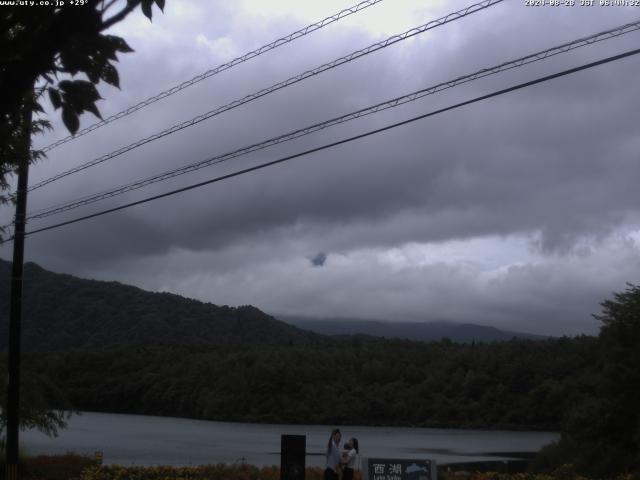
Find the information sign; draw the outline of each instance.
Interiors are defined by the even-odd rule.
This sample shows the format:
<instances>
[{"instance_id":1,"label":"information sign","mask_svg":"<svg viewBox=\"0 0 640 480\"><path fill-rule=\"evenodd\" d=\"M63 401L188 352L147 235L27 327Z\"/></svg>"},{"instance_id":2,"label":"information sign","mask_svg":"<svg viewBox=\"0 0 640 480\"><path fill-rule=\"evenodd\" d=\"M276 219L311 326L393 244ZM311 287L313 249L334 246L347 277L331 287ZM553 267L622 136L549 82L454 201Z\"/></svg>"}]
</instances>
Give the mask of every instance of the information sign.
<instances>
[{"instance_id":1,"label":"information sign","mask_svg":"<svg viewBox=\"0 0 640 480\"><path fill-rule=\"evenodd\" d=\"M367 460L368 468L368 480L437 480L437 472L436 465L434 460L396 459L388 459L370 458Z\"/></svg>"}]
</instances>

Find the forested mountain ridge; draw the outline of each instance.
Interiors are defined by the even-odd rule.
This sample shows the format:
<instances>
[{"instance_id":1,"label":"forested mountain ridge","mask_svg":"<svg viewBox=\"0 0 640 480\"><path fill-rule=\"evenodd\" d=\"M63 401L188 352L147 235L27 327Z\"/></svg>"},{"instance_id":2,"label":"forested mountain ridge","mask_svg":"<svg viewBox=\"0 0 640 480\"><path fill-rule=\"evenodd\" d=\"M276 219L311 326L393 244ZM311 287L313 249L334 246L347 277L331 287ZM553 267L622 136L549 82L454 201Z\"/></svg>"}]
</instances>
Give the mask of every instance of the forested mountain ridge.
<instances>
[{"instance_id":1,"label":"forested mountain ridge","mask_svg":"<svg viewBox=\"0 0 640 480\"><path fill-rule=\"evenodd\" d=\"M506 341L516 338L535 340L543 340L549 337L518 332L501 330L495 327L466 323L457 323L444 321L412 322L390 321L348 318L321 318L284 315L274 315L279 319L293 326L325 335L355 335L362 334L381 337L403 339L427 342L439 341L444 338L461 343Z\"/></svg>"},{"instance_id":2,"label":"forested mountain ridge","mask_svg":"<svg viewBox=\"0 0 640 480\"><path fill-rule=\"evenodd\" d=\"M307 343L319 340L319 335L304 331L277 320L252 306L232 307L214 305L168 293L155 293L119 283L80 279L71 275L50 272L33 263L26 263L24 274L24 318L22 328L22 344L25 351L40 352L82 348L91 349L115 346L167 343L197 345L259 342L269 344ZM0 260L0 316L8 319L11 263ZM0 352L7 349L8 322L4 321L0 323Z\"/></svg>"}]
</instances>

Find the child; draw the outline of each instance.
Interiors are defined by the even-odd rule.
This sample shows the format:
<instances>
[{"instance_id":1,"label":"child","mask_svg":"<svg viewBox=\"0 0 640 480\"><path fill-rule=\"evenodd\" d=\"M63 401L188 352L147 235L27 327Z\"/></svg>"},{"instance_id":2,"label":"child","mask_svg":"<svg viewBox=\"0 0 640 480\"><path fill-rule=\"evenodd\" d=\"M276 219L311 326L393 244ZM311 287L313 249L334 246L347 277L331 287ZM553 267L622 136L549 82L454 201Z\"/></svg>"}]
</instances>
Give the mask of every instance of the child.
<instances>
[{"instance_id":1,"label":"child","mask_svg":"<svg viewBox=\"0 0 640 480\"><path fill-rule=\"evenodd\" d=\"M343 480L353 480L355 471L356 472L360 473L360 462L358 442L356 438L351 438L344 446L344 450L342 454L342 463L344 466Z\"/></svg>"}]
</instances>

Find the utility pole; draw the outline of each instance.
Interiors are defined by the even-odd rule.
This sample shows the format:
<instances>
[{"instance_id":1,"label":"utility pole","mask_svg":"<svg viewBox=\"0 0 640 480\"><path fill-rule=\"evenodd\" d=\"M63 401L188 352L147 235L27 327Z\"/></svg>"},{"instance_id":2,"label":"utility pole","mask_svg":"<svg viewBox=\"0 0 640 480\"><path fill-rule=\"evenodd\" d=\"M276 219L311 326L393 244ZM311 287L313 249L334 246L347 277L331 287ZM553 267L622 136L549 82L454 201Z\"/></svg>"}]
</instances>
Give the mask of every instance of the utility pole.
<instances>
[{"instance_id":1,"label":"utility pole","mask_svg":"<svg viewBox=\"0 0 640 480\"><path fill-rule=\"evenodd\" d=\"M6 444L7 480L18 480L21 476L19 465L19 435L20 413L20 376L22 301L25 225L29 167L31 144L31 133L33 89L24 98L21 131L20 158L17 172L18 176L16 195L16 210L15 214L10 309L9 332L8 373L7 402L7 433Z\"/></svg>"}]
</instances>

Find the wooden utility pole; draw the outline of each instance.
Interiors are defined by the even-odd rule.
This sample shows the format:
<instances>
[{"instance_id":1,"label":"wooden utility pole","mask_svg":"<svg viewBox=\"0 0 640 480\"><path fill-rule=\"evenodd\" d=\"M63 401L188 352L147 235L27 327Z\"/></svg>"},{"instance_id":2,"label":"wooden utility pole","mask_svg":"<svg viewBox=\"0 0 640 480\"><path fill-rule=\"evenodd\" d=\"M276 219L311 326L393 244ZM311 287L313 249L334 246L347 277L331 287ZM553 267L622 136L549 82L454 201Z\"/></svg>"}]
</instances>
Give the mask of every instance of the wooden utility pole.
<instances>
[{"instance_id":1,"label":"wooden utility pole","mask_svg":"<svg viewBox=\"0 0 640 480\"><path fill-rule=\"evenodd\" d=\"M20 380L22 301L24 247L29 164L31 147L31 133L33 90L24 98L21 131L21 147L19 164L17 172L18 176L16 195L16 210L15 214L10 309L9 332L8 373L7 402L7 431L6 444L7 480L18 480L21 476L19 465L19 435L20 413Z\"/></svg>"}]
</instances>

